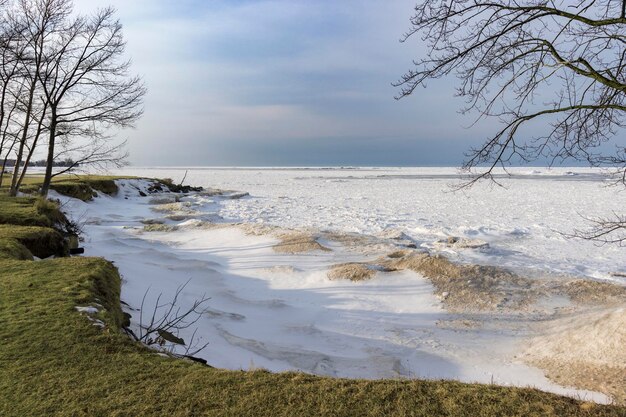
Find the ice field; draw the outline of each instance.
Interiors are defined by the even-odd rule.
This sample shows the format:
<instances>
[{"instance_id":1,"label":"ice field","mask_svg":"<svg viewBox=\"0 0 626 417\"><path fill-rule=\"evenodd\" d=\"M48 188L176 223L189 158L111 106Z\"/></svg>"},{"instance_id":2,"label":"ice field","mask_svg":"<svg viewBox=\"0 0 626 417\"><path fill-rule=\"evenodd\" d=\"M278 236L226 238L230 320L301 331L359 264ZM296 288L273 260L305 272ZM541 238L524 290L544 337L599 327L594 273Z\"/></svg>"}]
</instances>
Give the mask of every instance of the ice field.
<instances>
[{"instance_id":1,"label":"ice field","mask_svg":"<svg viewBox=\"0 0 626 417\"><path fill-rule=\"evenodd\" d=\"M120 180L120 192L115 198L103 195L88 204L57 195L73 218L83 221L88 256L102 256L114 262L123 276L122 298L137 330L139 325L138 310L145 295L145 309L151 308L160 293L163 301L183 287L179 303L184 308L203 296L210 297L207 310L194 326L196 343L210 343L199 355L213 366L234 369L264 368L273 371L293 370L338 377L384 378L444 378L464 381L531 386L601 402L609 401L606 395L559 385L547 379L542 370L529 365L519 358L538 315L482 315L479 326L458 326L453 324L471 317L446 310L429 280L414 271L378 272L371 281L328 280L327 271L335 264L364 261L371 255L329 239L320 242L330 250L295 253L276 253L277 238L269 233L248 233L269 225L286 229L356 233L385 239L399 236L417 250L442 253L455 262L498 265L539 277L544 274L617 281L611 273L626 271L624 249L568 239L561 234L585 226L582 214L605 215L623 208L626 196L616 188L606 188L606 177L596 171L569 169L545 171L518 170L513 178L501 178L504 188L480 184L465 191L451 192L458 179L452 168L382 169L189 169L185 183L236 192L220 195L200 194L157 202L138 194L148 186L144 180ZM114 174L183 180L185 169L132 168ZM450 236L485 243L476 247L452 247L440 244ZM171 228L146 232L146 224L156 221ZM193 329L185 329L179 335L189 341ZM240 222L254 229L229 226ZM558 311L557 304L546 307Z\"/></svg>"},{"instance_id":2,"label":"ice field","mask_svg":"<svg viewBox=\"0 0 626 417\"><path fill-rule=\"evenodd\" d=\"M288 169L254 168L229 169L202 168L188 170L187 183L249 192L252 198L223 202L217 214L230 221L263 222L291 228L311 227L317 229L372 234L405 233L420 246L432 248L433 242L451 236L478 238L489 243L490 249L447 254L470 262L479 262L609 279L612 272L626 271L626 257L622 248L566 238L564 234L589 226L583 216L600 217L622 212L626 204L626 192L620 187L609 187L610 180L602 171L582 168L511 168L512 177L498 178L503 187L484 182L462 191L452 191L463 181L455 168ZM123 169L124 174L182 180L186 169Z\"/></svg>"}]
</instances>

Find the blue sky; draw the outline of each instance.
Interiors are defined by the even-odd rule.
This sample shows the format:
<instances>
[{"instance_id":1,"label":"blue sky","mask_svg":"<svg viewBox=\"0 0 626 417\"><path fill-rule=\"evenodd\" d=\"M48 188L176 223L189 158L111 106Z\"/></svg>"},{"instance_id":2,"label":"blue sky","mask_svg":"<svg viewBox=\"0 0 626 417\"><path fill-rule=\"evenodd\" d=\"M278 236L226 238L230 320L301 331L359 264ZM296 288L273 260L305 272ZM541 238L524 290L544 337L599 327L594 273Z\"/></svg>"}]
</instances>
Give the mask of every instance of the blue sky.
<instances>
[{"instance_id":1,"label":"blue sky","mask_svg":"<svg viewBox=\"0 0 626 417\"><path fill-rule=\"evenodd\" d=\"M76 0L78 10L87 11L109 5L115 6L122 21L134 70L144 77L149 89L144 116L135 130L122 132L121 137L128 138L132 164L141 165L373 165L404 166L461 164L465 150L480 142L496 125L489 121L467 130L473 119L457 114L462 101L454 96L454 79L440 80L399 102L393 98L397 92L391 85L410 65L422 47L417 38L410 43L400 44L399 39L408 26L414 0L350 0L227 0L182 0Z\"/></svg>"}]
</instances>

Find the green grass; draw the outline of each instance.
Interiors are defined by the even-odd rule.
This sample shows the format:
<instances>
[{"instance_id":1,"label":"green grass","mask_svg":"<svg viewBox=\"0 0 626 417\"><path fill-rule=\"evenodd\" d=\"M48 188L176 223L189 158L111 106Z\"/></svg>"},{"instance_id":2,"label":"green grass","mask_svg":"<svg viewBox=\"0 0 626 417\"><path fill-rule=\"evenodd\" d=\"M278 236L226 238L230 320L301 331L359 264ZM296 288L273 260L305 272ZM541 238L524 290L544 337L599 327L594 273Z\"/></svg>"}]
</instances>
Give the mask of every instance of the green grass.
<instances>
[{"instance_id":1,"label":"green grass","mask_svg":"<svg viewBox=\"0 0 626 417\"><path fill-rule=\"evenodd\" d=\"M67 251L67 245L59 232L50 227L65 221L65 216L60 212L57 204L40 198L12 198L0 193L0 258L32 259L32 254L42 259L55 255L65 255Z\"/></svg>"},{"instance_id":2,"label":"green grass","mask_svg":"<svg viewBox=\"0 0 626 417\"><path fill-rule=\"evenodd\" d=\"M65 255L67 251L66 245L64 239L60 233L53 229L44 227L30 226L20 226L4 224L0 226L0 241L14 241L18 242L29 250L34 255L40 258L46 258L54 255L61 256Z\"/></svg>"},{"instance_id":3,"label":"green grass","mask_svg":"<svg viewBox=\"0 0 626 417\"><path fill-rule=\"evenodd\" d=\"M18 260L33 260L33 256L31 252L21 243L17 240L12 238L0 238L0 260L5 260L9 259Z\"/></svg>"},{"instance_id":4,"label":"green grass","mask_svg":"<svg viewBox=\"0 0 626 417\"><path fill-rule=\"evenodd\" d=\"M0 193L0 224L12 224L26 226L42 226L47 227L52 226L52 220L48 212L40 210L37 204L37 198L13 198L9 197L5 194Z\"/></svg>"},{"instance_id":5,"label":"green grass","mask_svg":"<svg viewBox=\"0 0 626 417\"><path fill-rule=\"evenodd\" d=\"M62 175L57 177L53 178L50 188L64 195L80 199L83 201L89 201L93 199L94 194L94 190L100 191L106 194L115 195L118 190L114 181L118 179L128 179L133 177L123 176L109 176L87 175L82 176L70 175ZM38 192L43 182L43 175L26 175L19 191L29 194L33 194ZM8 189L9 181L5 181L0 191Z\"/></svg>"},{"instance_id":6,"label":"green grass","mask_svg":"<svg viewBox=\"0 0 626 417\"><path fill-rule=\"evenodd\" d=\"M132 341L119 331L124 318L120 306L120 276L110 262L95 258L61 258L36 262L23 259L15 242L37 233L49 233L42 229L19 226L6 226L0 230L0 379L0 417L53 416L256 416L473 416L626 416L626 409L613 406L600 406L531 389L510 388L445 381L394 380L372 381L324 378L295 373L274 374L263 371L232 371L220 370L185 361L161 357ZM95 317L107 324L104 329L95 326L74 308L98 303L104 307Z\"/></svg>"}]
</instances>

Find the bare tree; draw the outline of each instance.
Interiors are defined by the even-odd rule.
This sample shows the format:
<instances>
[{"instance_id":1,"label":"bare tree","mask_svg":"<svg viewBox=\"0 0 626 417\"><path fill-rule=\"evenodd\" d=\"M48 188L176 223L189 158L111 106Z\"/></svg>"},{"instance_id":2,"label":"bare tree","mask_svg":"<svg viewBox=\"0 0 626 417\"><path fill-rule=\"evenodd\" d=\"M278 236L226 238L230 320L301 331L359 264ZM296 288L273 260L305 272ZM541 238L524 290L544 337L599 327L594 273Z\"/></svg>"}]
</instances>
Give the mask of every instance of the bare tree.
<instances>
[{"instance_id":1,"label":"bare tree","mask_svg":"<svg viewBox=\"0 0 626 417\"><path fill-rule=\"evenodd\" d=\"M38 153L43 138L47 138L47 166L41 193L47 195L52 178L60 172L51 172L56 158L70 156L75 163L70 169L91 164L99 166L111 165L120 166L126 156L122 143L113 143L115 129L132 127L142 114L142 103L146 90L142 80L130 74L130 61L124 59L125 45L121 25L115 17L115 9L105 8L87 16L73 13L73 0L0 0L0 121L0 158L6 163L12 154L15 158L10 193L15 197L25 176L32 157ZM2 8L5 3L11 7Z\"/></svg>"},{"instance_id":2,"label":"bare tree","mask_svg":"<svg viewBox=\"0 0 626 417\"><path fill-rule=\"evenodd\" d=\"M24 83L19 83L18 87L15 91L11 91L8 86L9 82L4 88L5 79L3 79L3 91L0 105L2 110L0 110L2 114L0 122L0 186L3 184L5 169L8 160L12 153L14 148L18 142L18 133L15 129L16 122L13 118L19 113L18 104L19 102L18 97L22 94Z\"/></svg>"},{"instance_id":3,"label":"bare tree","mask_svg":"<svg viewBox=\"0 0 626 417\"><path fill-rule=\"evenodd\" d=\"M626 186L626 147L616 134L623 128L626 111L626 0L581 0L576 2L533 0L484 1L480 0L425 0L416 6L411 28L401 41L420 36L428 47L426 55L414 61L414 68L405 73L395 85L399 88L398 98L408 96L429 80L453 75L461 79L457 94L467 100L463 112L476 111L478 118L495 117L501 121L502 127L479 148L473 149L468 153L464 168L468 170L479 168L468 185L480 179L491 178L495 168L504 167L516 159L527 162L546 158L553 163L569 160L586 161L591 167L611 167L619 183ZM597 219L595 230L589 233L579 233L580 237L625 243L626 221L622 215L607 219ZM539 124L549 126L544 134L534 137L528 132ZM540 92L552 97L547 103L538 99ZM615 151L605 151L612 142Z\"/></svg>"},{"instance_id":4,"label":"bare tree","mask_svg":"<svg viewBox=\"0 0 626 417\"><path fill-rule=\"evenodd\" d=\"M604 244L615 244L621 246L626 246L626 216L618 213L612 213L612 216L599 218L586 218L591 225L591 228L587 230L575 230L571 237L577 237L595 241Z\"/></svg>"},{"instance_id":5,"label":"bare tree","mask_svg":"<svg viewBox=\"0 0 626 417\"><path fill-rule=\"evenodd\" d=\"M109 137L101 138L90 138L87 144L62 141L60 149L55 153L54 160L64 160L69 162L68 164L51 174L51 178L78 171L85 166L94 167L97 169L103 169L113 167L120 168L126 165L126 158L128 154L125 150L126 142L116 143L110 143Z\"/></svg>"},{"instance_id":6,"label":"bare tree","mask_svg":"<svg viewBox=\"0 0 626 417\"><path fill-rule=\"evenodd\" d=\"M25 96L21 94L15 97L24 119L20 128L17 146L16 160L11 182L10 195L15 196L19 190L20 168L26 152L33 153L36 145L36 141L41 133L41 129L45 115L45 110L39 112L40 118L38 122L36 118L38 101L37 94L39 85L38 76L43 64L43 52L46 38L58 30L61 23L67 16L68 10L61 0L51 0L45 5L34 0L19 0L10 11L6 18L10 25L9 30L17 34L12 49L19 64L20 75L26 92ZM29 147L29 141L32 137L31 127L34 122L39 126L33 144ZM23 170L27 170L27 164L24 164Z\"/></svg>"},{"instance_id":7,"label":"bare tree","mask_svg":"<svg viewBox=\"0 0 626 417\"><path fill-rule=\"evenodd\" d=\"M39 76L50 111L48 128L49 136L46 174L41 192L45 197L49 189L56 146L59 138L69 145L78 137L91 139L86 146L88 150L81 159L83 163L93 159L100 164L105 161L102 142L109 138L105 129L132 127L142 114L142 101L146 91L144 84L139 77L129 75L130 61L122 60L125 48L121 24L114 16L114 8L105 8L88 17L79 16L66 23L64 30L51 39L44 53L45 65ZM113 158L112 148L107 148L108 158ZM48 3L55 0L38 0ZM71 0L62 0L70 4Z\"/></svg>"},{"instance_id":8,"label":"bare tree","mask_svg":"<svg viewBox=\"0 0 626 417\"><path fill-rule=\"evenodd\" d=\"M6 15L1 15L0 20L0 61L1 59L0 71L0 158L4 157L1 165L2 169L0 173L0 186L2 185L4 176L4 168L17 140L15 135L9 134L9 129L13 115L17 107L18 102L17 98L21 95L23 84L17 80L19 75L20 60L14 50L15 40L20 34L11 27ZM16 95L13 95L12 87L17 83L20 88ZM0 7L4 6L0 3Z\"/></svg>"}]
</instances>

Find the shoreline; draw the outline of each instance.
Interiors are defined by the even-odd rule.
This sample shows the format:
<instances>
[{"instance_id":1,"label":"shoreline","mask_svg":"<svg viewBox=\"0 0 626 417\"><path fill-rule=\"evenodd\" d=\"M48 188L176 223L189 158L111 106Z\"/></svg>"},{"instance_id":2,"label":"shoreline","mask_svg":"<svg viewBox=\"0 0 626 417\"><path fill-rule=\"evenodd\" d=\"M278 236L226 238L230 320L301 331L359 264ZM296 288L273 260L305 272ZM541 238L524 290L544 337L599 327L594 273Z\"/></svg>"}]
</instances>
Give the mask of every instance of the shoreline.
<instances>
[{"instance_id":1,"label":"shoreline","mask_svg":"<svg viewBox=\"0 0 626 417\"><path fill-rule=\"evenodd\" d=\"M479 415L622 416L624 406L595 404L582 398L571 399L530 388L503 387L492 384L466 384L453 381L401 378L373 380L317 377L295 372L271 373L256 369L256 364L247 364L244 372L217 369L188 360L173 359L132 340L123 331L129 323L119 291L133 282L131 273L123 278L112 263L102 258L86 257L62 257L34 260L31 251L50 250L57 244L67 248L55 225L64 220L57 205L25 197L10 199L0 194L0 319L0 340L4 341L0 354L0 415L21 417L52 414L83 415L188 415L191 408L196 413L238 415L300 415L304 416L399 415L432 416L442 415L471 416ZM110 217L98 224L115 232L129 231L117 215L126 200L120 196L96 199L100 202L109 201ZM161 269L153 260L171 265L171 247L162 252L134 254L147 262L135 278L149 278L152 271ZM105 233L106 240L98 245L113 245L120 251L140 248L140 239L116 241L116 233ZM180 265L188 272L199 266L206 270L201 279L210 280L207 270L219 267L219 262L194 261L188 257ZM209 316L226 318L236 323L245 317L210 305ZM76 196L91 179L82 178L65 183L63 190ZM407 278L422 285L426 282L413 274L397 279L406 291ZM267 268L266 273L293 273L288 267ZM279 257L272 247L276 240L271 239L262 250ZM279 302L264 305L288 313ZM345 281L333 281L340 289L352 285ZM367 288L373 281L367 281L352 288ZM312 330L307 326L297 328L299 332ZM310 257L307 253L298 255L304 260ZM143 226L138 215L134 220ZM45 235L53 240L44 243ZM269 239L259 235L255 239Z\"/></svg>"},{"instance_id":2,"label":"shoreline","mask_svg":"<svg viewBox=\"0 0 626 417\"><path fill-rule=\"evenodd\" d=\"M508 267L513 270L534 269L538 275L548 271L569 275L626 282L614 274L626 271L626 265L621 248L606 246L600 248L592 242L567 239L562 236L575 228L583 230L588 226L579 213L606 217L623 206L623 196L615 189L605 187L602 181L578 181L584 175L562 175L562 181L553 181L540 174L530 174L524 180L512 179L503 184L508 188L494 190L487 184L479 184L469 190L453 193L449 187L455 183L455 179L413 177L426 171L419 170L401 170L391 177L392 172L381 170L373 175L358 172L306 171L244 171L214 170L188 171L187 180L193 184L211 184L217 188L243 190L252 193L255 198L225 202L219 215L236 222L273 224L283 228L325 230L380 236L403 233L416 246L439 252L458 262ZM451 247L436 248L437 241L450 238L485 241L489 246L477 251ZM151 170L123 169L121 173L139 176L169 176L181 180L186 170Z\"/></svg>"},{"instance_id":3,"label":"shoreline","mask_svg":"<svg viewBox=\"0 0 626 417\"><path fill-rule=\"evenodd\" d=\"M226 226L222 224L218 226L211 226L210 222L203 225L197 223L194 225L192 221L194 219L189 219L190 215L190 211L188 209L192 206L186 206L184 205L190 201L183 201L174 203L170 202L163 204L165 200L161 199L163 200L157 202L161 203L161 211L154 212L151 208L157 207L158 209L159 205L158 204L148 205L153 207L147 207L148 210L144 210L147 208L142 206L142 216L139 216L136 212L133 216L132 215L133 219L130 223L132 224L125 224L125 227L135 228L135 232L144 226L140 224L142 220L147 220L151 213L154 218L156 213L156 217L169 213L168 215L173 217L176 219L170 221L179 225L178 228L182 223L182 227L185 228L188 236L192 236L200 234L205 234L203 235L214 233L216 229L220 233L225 234L222 238L231 243L231 247L234 243L232 236L228 236L229 232L225 231L230 228L237 227L243 228L245 234L236 238L235 241L241 240L245 241L245 240L250 238L249 234L256 235L261 240L257 247L255 256L258 257L259 250L260 251L266 254L262 256L268 256L266 249L273 250L270 248L277 244L280 245L280 241L275 239L276 240L268 240L263 237L268 234L272 235L272 231L263 230L259 230L257 225L250 230L250 226ZM298 357L298 359L293 359L291 360L301 364L302 358L298 356L307 357L311 358L310 353L306 353L306 351L302 351L298 354L292 352L288 353L284 349L277 346L272 347L268 347L267 342L261 342L258 340L253 343L261 343L264 348L251 348L252 339L248 342L247 339L241 339L242 336L246 334L246 331L239 336L235 336L232 332L227 331L224 329L220 329L220 331L211 335L214 337L218 337L227 341L228 342L226 346L228 346L232 349L233 345L236 346L243 347L249 351L252 349L253 354L252 357L254 358L247 361L244 361L246 365L242 365L243 362L239 362L239 365L233 365L233 363L229 366L229 360L220 364L220 362L216 365L221 367L224 364L232 369L242 369L246 366L255 367L267 367L272 370L276 371L293 370L294 368L292 363L291 367L285 367L281 365L277 367L275 361L280 361L280 355L276 357L274 359L275 351L282 351L284 356L289 357L291 354L291 357ZM476 330L476 326L486 328L487 333L495 331L498 332L502 332L506 330L501 328L490 326L484 326L489 320L482 319L477 322L474 320L467 319L476 314L475 312L469 311L455 311L457 312L451 311L452 312L445 313L446 317L451 316L448 318L440 317L439 319L434 321L436 326L442 331L446 331L467 333L469 331L471 335L472 330ZM176 241L176 239L172 239L172 235L185 233L185 231L173 229L163 229L159 232L157 227L157 231L153 231L149 232L140 231L139 234L135 234L132 238L136 243L138 238L140 242L145 236L140 236L141 234L145 234L149 235L146 239L165 242L167 244L172 244L179 245L174 247L175 249L179 249L180 245L184 245L183 241ZM298 277L298 272L300 272L298 266L286 265L290 263L284 260L278 261L279 265L273 265L269 267L270 275L280 276L286 270L293 274L295 270ZM323 359L319 363L319 358L313 368L308 369L308 372L319 373L323 375L328 373L330 368L331 370L333 365L329 365L328 366L328 361L332 362L332 356L321 356L320 359L325 357L328 359ZM204 260L200 261L199 259L190 260L188 259L186 260L192 263L196 262L205 262L205 267L211 270L216 270L217 275L222 274L223 276L226 272L219 272L219 263L221 262L215 260L213 255L213 258L208 257L202 258ZM391 377L402 377L404 372L404 377L411 377L414 371L406 370L397 372L403 367L398 367L398 364L394 365L392 360L389 365L382 365L384 370L384 366L390 366L390 369L396 369L397 374L388 374L384 376ZM522 327L526 327L533 324L533 322L540 320L553 319L555 317L550 317L544 315L542 319L541 316L537 317L532 317L530 316L518 323L513 326ZM494 375L492 372L490 377L486 374L482 376L482 380L471 380L472 377L468 378L466 377L465 381L470 382L480 382L489 383L490 381L494 381ZM236 315L241 313L241 311L225 311L217 310L219 311L212 313L217 316L221 316ZM352 260L359 260L363 262L368 260L366 256L362 253L356 255L352 254ZM445 300L441 300L441 292L439 295L440 299L433 298L430 300L430 304L437 305L443 301L445 302ZM580 391L575 391L575 395L583 396L585 398L595 395L588 392L581 393ZM429 349L431 350L424 351L424 353L429 352L430 356L434 354L433 358L440 356L436 349ZM122 265L122 273L124 273L124 265L120 259L113 259L119 267ZM246 279L268 279L267 276L263 277L261 272L261 276L256 276L246 277ZM290 254L288 250L283 256L291 257L296 256L299 252L291 253ZM334 242L334 248L336 249L340 247L337 244L341 245L346 243L344 235L344 243ZM137 266L129 266L128 269L130 271L134 271L138 272ZM215 253L215 249L205 248L200 248L201 252L203 250ZM558 391L562 393L564 390L555 386L552 386L552 390ZM542 379L537 375L531 378L532 381L536 381ZM447 366L445 361L440 363L439 368L444 368ZM215 362L215 358L211 358L203 357L211 364L213 359ZM231 253L230 256L235 257L241 255L240 253ZM176 257L172 258L170 252L166 255L161 255L170 257L170 260L176 259ZM118 219L119 226L115 226L119 228L124 222ZM436 311L447 310L438 307L432 312ZM168 252L170 248L166 246L163 253ZM428 375L420 374L422 375L414 375L412 376L424 377L424 376L428 377ZM506 384L508 382L499 380L496 376L495 381L499 381ZM310 248L312 247L308 246L306 251L302 252L302 253L306 254ZM326 363L325 367L319 368L321 363ZM158 269L151 272L154 274L158 275ZM333 241L327 239L322 242L328 243ZM307 369L301 369L301 367L294 367L297 369L307 371ZM391 272L390 270L389 274L393 275L399 272ZM137 292L134 297L137 298L140 292L141 291ZM281 337L282 336L274 335L274 339ZM268 356L274 358L269 361L267 360ZM195 247L193 251L197 252L199 248ZM442 341L438 341L435 345L440 345ZM189 258L188 254L183 256L183 258ZM225 274L231 274L232 276L232 271L229 271ZM430 294L434 293L434 290L429 290ZM143 254L147 248L142 248ZM200 291L202 288L196 288L196 291ZM125 228L127 229L121 229L126 231L133 230ZM304 277L305 280L310 278L311 274L309 274L309 278ZM405 276L401 279L405 280L408 278ZM356 377L363 377L363 375L356 375ZM196 236L192 239L201 239ZM216 241L214 244L215 246L219 246ZM437 378L441 375L434 375L435 378ZM184 241L188 241L190 239L185 238ZM275 258L272 262L278 262ZM215 194L209 197L216 197ZM335 236L339 241L339 236ZM299 276L304 276L301 272ZM545 381L541 384L546 385ZM506 312L508 314L513 310ZM338 376L347 376L341 374ZM272 270L272 268L276 268L277 267L279 268ZM243 246L251 246L247 244ZM271 278L269 282L273 282ZM316 285L320 285L318 281ZM170 287L170 291L174 290ZM453 317L453 313L457 315ZM524 324L524 320L528 321ZM516 353L520 354L523 352L518 352ZM528 372L529 371L524 371L521 373ZM382 272L377 272L378 275ZM456 348L451 350L456 351ZM154 219L153 217L152 219L151 224ZM369 259L371 262L371 255ZM268 312L265 310L264 314ZM434 371L432 368L430 372ZM603 402L607 401L605 398ZM150 229L150 226L146 226ZM121 238L117 238L118 241ZM277 279L275 276L273 279ZM496 315L491 317L497 317ZM319 332L319 329L315 330ZM436 338L432 340L438 340ZM444 374L443 377L447 377ZM419 285L425 285L426 281L424 284ZM240 194L235 194L238 196ZM155 261L150 261L153 263ZM172 268L170 264L170 269ZM176 268L174 266L174 271ZM522 369L520 368L518 372ZM214 225L216 223L212 223ZM256 236L252 236L253 238ZM564 306L560 306L561 308ZM331 366L331 368L327 367ZM551 384L547 384L549 386ZM184 254L184 247L183 252Z\"/></svg>"}]
</instances>

